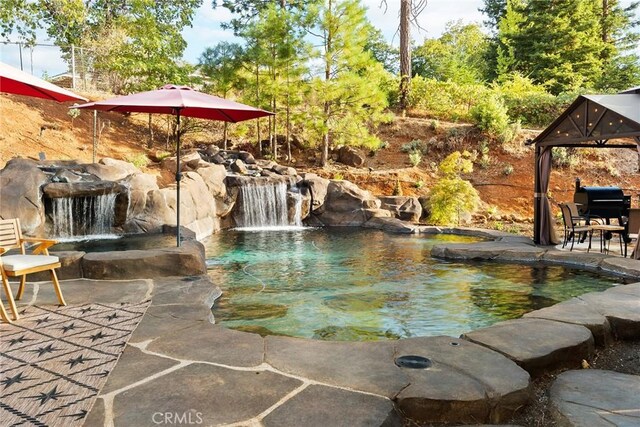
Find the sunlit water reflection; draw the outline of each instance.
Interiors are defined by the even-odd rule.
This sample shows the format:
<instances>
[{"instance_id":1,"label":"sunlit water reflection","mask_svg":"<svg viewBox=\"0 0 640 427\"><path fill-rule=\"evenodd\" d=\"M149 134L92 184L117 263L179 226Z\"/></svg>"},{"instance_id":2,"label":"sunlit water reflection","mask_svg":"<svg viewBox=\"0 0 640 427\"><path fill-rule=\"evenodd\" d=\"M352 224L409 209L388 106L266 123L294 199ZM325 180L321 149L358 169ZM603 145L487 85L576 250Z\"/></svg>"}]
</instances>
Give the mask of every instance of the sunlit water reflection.
<instances>
[{"instance_id":1,"label":"sunlit water reflection","mask_svg":"<svg viewBox=\"0 0 640 427\"><path fill-rule=\"evenodd\" d=\"M370 230L340 228L336 229L312 229L282 232L251 232L229 231L216 234L205 241L210 272L223 291L213 310L216 322L232 328L265 334L293 336L333 340L374 340L416 336L453 335L490 325L501 320L517 318L526 313L587 292L604 290L620 280L586 272L554 266L536 266L490 263L458 263L432 259L429 251L434 244L446 242L466 242L478 240L466 237L440 235L435 237L396 235Z\"/></svg>"}]
</instances>

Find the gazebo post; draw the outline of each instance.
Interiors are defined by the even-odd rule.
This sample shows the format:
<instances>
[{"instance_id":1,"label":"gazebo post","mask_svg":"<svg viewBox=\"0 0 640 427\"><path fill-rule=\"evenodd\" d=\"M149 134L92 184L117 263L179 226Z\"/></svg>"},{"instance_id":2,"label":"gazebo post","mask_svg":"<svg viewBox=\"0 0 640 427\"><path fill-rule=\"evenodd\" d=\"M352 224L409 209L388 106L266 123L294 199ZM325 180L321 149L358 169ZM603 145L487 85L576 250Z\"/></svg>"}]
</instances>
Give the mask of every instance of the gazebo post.
<instances>
[{"instance_id":1,"label":"gazebo post","mask_svg":"<svg viewBox=\"0 0 640 427\"><path fill-rule=\"evenodd\" d=\"M540 208L541 197L540 180L540 161L541 149L537 144L535 147L534 166L534 219L533 223L534 227L533 232L533 239L535 244L540 244L540 220L539 216Z\"/></svg>"}]
</instances>

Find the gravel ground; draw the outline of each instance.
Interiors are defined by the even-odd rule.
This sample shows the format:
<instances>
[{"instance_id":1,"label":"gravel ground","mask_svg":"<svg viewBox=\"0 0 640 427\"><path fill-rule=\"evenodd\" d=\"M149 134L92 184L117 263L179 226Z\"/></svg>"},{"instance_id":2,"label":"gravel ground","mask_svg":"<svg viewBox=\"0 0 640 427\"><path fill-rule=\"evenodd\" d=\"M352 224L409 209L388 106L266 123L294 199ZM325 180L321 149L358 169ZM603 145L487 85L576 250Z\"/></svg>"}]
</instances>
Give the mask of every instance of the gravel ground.
<instances>
[{"instance_id":1,"label":"gravel ground","mask_svg":"<svg viewBox=\"0 0 640 427\"><path fill-rule=\"evenodd\" d=\"M592 369L596 369L609 370L627 374L640 375L640 341L626 341L615 343L609 347L602 349L597 349L595 355L588 362ZM525 427L554 427L556 424L551 417L549 409L549 399L548 392L555 379L562 371L554 372L532 381L534 397L531 404L524 409L521 413L507 423Z\"/></svg>"}]
</instances>

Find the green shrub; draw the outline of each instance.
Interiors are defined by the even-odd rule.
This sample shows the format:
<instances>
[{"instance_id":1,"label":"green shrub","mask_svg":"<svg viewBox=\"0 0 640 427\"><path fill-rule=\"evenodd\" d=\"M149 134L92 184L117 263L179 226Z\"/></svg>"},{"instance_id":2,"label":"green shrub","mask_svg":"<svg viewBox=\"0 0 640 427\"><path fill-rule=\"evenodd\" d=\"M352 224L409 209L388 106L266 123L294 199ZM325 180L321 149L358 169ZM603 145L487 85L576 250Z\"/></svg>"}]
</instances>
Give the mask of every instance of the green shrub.
<instances>
[{"instance_id":1,"label":"green shrub","mask_svg":"<svg viewBox=\"0 0 640 427\"><path fill-rule=\"evenodd\" d=\"M393 191L393 196L402 196L403 194L403 192L400 180L398 179L397 178Z\"/></svg>"},{"instance_id":2,"label":"green shrub","mask_svg":"<svg viewBox=\"0 0 640 427\"><path fill-rule=\"evenodd\" d=\"M414 151L410 153L409 154L409 158L410 164L414 167L418 166L422 160L422 156L420 152L418 151Z\"/></svg>"},{"instance_id":3,"label":"green shrub","mask_svg":"<svg viewBox=\"0 0 640 427\"><path fill-rule=\"evenodd\" d=\"M463 173L469 173L473 171L472 163L470 159L471 155L467 152L462 153L458 152L454 152L445 158L440 164L438 168L439 179L432 188L429 201L430 213L430 222L436 225L453 225L460 222L460 216L471 213L476 210L480 200L478 193L469 181L463 180L459 175Z\"/></svg>"},{"instance_id":4,"label":"green shrub","mask_svg":"<svg viewBox=\"0 0 640 427\"><path fill-rule=\"evenodd\" d=\"M479 150L478 163L482 169L487 169L491 163L491 159L489 153L489 144L487 140L482 140L479 145Z\"/></svg>"},{"instance_id":5,"label":"green shrub","mask_svg":"<svg viewBox=\"0 0 640 427\"><path fill-rule=\"evenodd\" d=\"M440 125L439 121L437 120L431 120L429 127L430 130L435 132L436 131L439 129Z\"/></svg>"},{"instance_id":6,"label":"green shrub","mask_svg":"<svg viewBox=\"0 0 640 427\"><path fill-rule=\"evenodd\" d=\"M171 156L171 153L166 151L160 151L156 153L156 156L159 161L161 161Z\"/></svg>"},{"instance_id":7,"label":"green shrub","mask_svg":"<svg viewBox=\"0 0 640 427\"><path fill-rule=\"evenodd\" d=\"M562 168L571 168L575 166L579 163L579 157L577 153L575 148L557 147L559 148L554 148L552 155L552 163L555 167Z\"/></svg>"},{"instance_id":8,"label":"green shrub","mask_svg":"<svg viewBox=\"0 0 640 427\"><path fill-rule=\"evenodd\" d=\"M474 105L477 100L486 97L492 90L481 84L460 84L449 81L440 81L433 79L420 76L415 76L412 80L408 101L410 108L425 111L435 118L451 121L467 121L470 117L469 113L470 107Z\"/></svg>"},{"instance_id":9,"label":"green shrub","mask_svg":"<svg viewBox=\"0 0 640 427\"><path fill-rule=\"evenodd\" d=\"M482 100L470 110L473 122L480 129L489 135L489 136L502 142L507 142L513 139L512 131L507 108L499 97L493 96Z\"/></svg>"},{"instance_id":10,"label":"green shrub","mask_svg":"<svg viewBox=\"0 0 640 427\"><path fill-rule=\"evenodd\" d=\"M68 108L67 114L71 117L72 127L74 124L74 120L78 117L80 116L81 112L78 108L71 108L69 110Z\"/></svg>"},{"instance_id":11,"label":"green shrub","mask_svg":"<svg viewBox=\"0 0 640 427\"><path fill-rule=\"evenodd\" d=\"M150 160L149 159L145 153L140 153L140 154L132 156L128 156L125 160L132 164L137 168L139 169L145 167L149 164Z\"/></svg>"},{"instance_id":12,"label":"green shrub","mask_svg":"<svg viewBox=\"0 0 640 427\"><path fill-rule=\"evenodd\" d=\"M343 173L337 172L335 174L334 172L333 178L334 180L338 180L340 181L344 179Z\"/></svg>"},{"instance_id":13,"label":"green shrub","mask_svg":"<svg viewBox=\"0 0 640 427\"><path fill-rule=\"evenodd\" d=\"M510 164L508 164L504 166L503 170L503 174L507 176L511 175L512 174L514 169L512 165Z\"/></svg>"},{"instance_id":14,"label":"green shrub","mask_svg":"<svg viewBox=\"0 0 640 427\"><path fill-rule=\"evenodd\" d=\"M415 152L419 152L422 154L428 154L429 149L428 144L421 140L417 139L412 141L401 146L401 151L407 153Z\"/></svg>"},{"instance_id":15,"label":"green shrub","mask_svg":"<svg viewBox=\"0 0 640 427\"><path fill-rule=\"evenodd\" d=\"M424 185L424 181L420 180L419 180L415 182L414 187L418 189L422 188Z\"/></svg>"}]
</instances>

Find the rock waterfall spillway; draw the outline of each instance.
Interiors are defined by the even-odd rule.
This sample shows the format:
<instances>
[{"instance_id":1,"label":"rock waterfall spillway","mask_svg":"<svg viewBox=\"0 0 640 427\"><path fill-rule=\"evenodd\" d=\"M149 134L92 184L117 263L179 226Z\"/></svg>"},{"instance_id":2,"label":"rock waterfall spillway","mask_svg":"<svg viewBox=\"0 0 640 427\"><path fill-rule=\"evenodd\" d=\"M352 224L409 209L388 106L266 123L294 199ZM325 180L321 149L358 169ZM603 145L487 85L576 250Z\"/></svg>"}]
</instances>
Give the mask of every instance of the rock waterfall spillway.
<instances>
[{"instance_id":1,"label":"rock waterfall spillway","mask_svg":"<svg viewBox=\"0 0 640 427\"><path fill-rule=\"evenodd\" d=\"M71 238L75 236L90 236L111 234L114 221L114 214L117 195L116 193L102 195L77 197L65 197L52 199L52 234L59 238Z\"/></svg>"},{"instance_id":2,"label":"rock waterfall spillway","mask_svg":"<svg viewBox=\"0 0 640 427\"><path fill-rule=\"evenodd\" d=\"M234 216L237 227L242 228L257 228L274 227L301 226L300 209L296 209L296 213L290 221L287 199L288 187L287 183L281 182L272 183L270 182L249 182L239 187L239 208Z\"/></svg>"}]
</instances>

